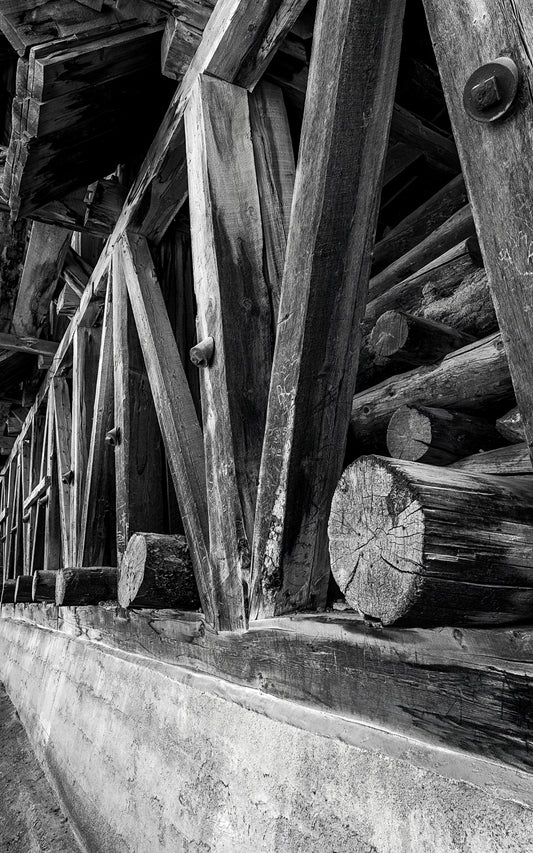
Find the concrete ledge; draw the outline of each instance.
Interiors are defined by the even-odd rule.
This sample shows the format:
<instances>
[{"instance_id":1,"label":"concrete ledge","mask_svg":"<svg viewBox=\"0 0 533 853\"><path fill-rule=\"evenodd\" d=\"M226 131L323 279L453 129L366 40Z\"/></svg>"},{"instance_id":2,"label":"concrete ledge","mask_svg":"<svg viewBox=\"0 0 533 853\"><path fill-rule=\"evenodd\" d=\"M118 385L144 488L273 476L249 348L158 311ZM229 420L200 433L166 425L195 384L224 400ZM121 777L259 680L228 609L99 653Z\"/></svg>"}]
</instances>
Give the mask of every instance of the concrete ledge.
<instances>
[{"instance_id":1,"label":"concrete ledge","mask_svg":"<svg viewBox=\"0 0 533 853\"><path fill-rule=\"evenodd\" d=\"M533 820L529 809L463 782L452 781L440 775L447 766L465 764L465 757L377 731L352 720L336 719L336 729L329 715L216 678L119 650L18 619L1 619L0 624L0 673L40 758L52 774L72 821L93 853L177 853L220 853L299 851L307 853L376 853L521 853L529 848ZM500 784L505 774L489 762L474 759L469 771L484 786ZM509 796L509 783L531 795L531 776L510 769L502 795ZM433 759L435 771L412 765L413 761L430 766Z\"/></svg>"}]
</instances>

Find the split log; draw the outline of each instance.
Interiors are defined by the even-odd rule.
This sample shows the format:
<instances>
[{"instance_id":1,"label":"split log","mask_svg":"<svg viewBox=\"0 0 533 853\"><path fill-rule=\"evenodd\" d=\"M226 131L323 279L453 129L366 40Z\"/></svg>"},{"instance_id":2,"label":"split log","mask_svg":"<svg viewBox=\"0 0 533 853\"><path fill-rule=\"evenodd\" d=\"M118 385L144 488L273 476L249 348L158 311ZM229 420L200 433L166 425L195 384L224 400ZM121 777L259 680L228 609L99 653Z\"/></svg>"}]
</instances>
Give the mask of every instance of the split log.
<instances>
[{"instance_id":1,"label":"split log","mask_svg":"<svg viewBox=\"0 0 533 853\"><path fill-rule=\"evenodd\" d=\"M32 593L33 577L30 575L21 575L16 578L16 581L14 599L14 603L27 603L32 602Z\"/></svg>"},{"instance_id":2,"label":"split log","mask_svg":"<svg viewBox=\"0 0 533 853\"><path fill-rule=\"evenodd\" d=\"M389 423L386 439L389 452L393 458L436 465L448 465L472 453L497 447L501 442L501 437L490 422L458 412L415 405L401 407L395 412Z\"/></svg>"},{"instance_id":3,"label":"split log","mask_svg":"<svg viewBox=\"0 0 533 853\"><path fill-rule=\"evenodd\" d=\"M460 460L452 465L453 469L474 473L489 474L501 476L520 475L533 475L533 467L527 445L525 441L519 444L515 444L472 455Z\"/></svg>"},{"instance_id":4,"label":"split log","mask_svg":"<svg viewBox=\"0 0 533 853\"><path fill-rule=\"evenodd\" d=\"M421 367L386 380L373 387L354 396L352 406L351 425L357 440L365 447L382 447L386 428L393 413L401 406L416 403L430 407L445 408L476 414L484 407L499 404L505 405L506 401L512 399L513 390L506 357L500 333L496 333L448 355L437 365Z\"/></svg>"},{"instance_id":5,"label":"split log","mask_svg":"<svg viewBox=\"0 0 533 853\"><path fill-rule=\"evenodd\" d=\"M369 297L373 299L383 294L392 287L454 247L462 241L475 235L475 228L470 205L466 205L456 212L422 241L371 279L369 285Z\"/></svg>"},{"instance_id":6,"label":"split log","mask_svg":"<svg viewBox=\"0 0 533 853\"><path fill-rule=\"evenodd\" d=\"M110 567L87 567L85 568L67 568L59 569L57 573L55 597L56 606L76 606L95 605L102 601L117 599L117 569Z\"/></svg>"},{"instance_id":7,"label":"split log","mask_svg":"<svg viewBox=\"0 0 533 853\"><path fill-rule=\"evenodd\" d=\"M136 533L130 539L119 570L118 591L119 604L123 607L174 608L185 610L197 609L200 605L189 551L185 537L178 535L162 535L150 533Z\"/></svg>"},{"instance_id":8,"label":"split log","mask_svg":"<svg viewBox=\"0 0 533 853\"><path fill-rule=\"evenodd\" d=\"M463 175L459 175L411 213L390 231L375 245L373 255L373 270L374 274L387 266L406 253L427 237L450 217L466 204L468 200Z\"/></svg>"},{"instance_id":9,"label":"split log","mask_svg":"<svg viewBox=\"0 0 533 853\"><path fill-rule=\"evenodd\" d=\"M1 604L13 604L15 600L15 594L16 580L5 580L3 584L1 600Z\"/></svg>"},{"instance_id":10,"label":"split log","mask_svg":"<svg viewBox=\"0 0 533 853\"><path fill-rule=\"evenodd\" d=\"M474 341L474 337L439 323L410 315L402 311L393 310L386 312L377 320L369 338L369 349L376 367L384 368L393 363L398 372L425 364L435 363L451 352L466 346Z\"/></svg>"},{"instance_id":11,"label":"split log","mask_svg":"<svg viewBox=\"0 0 533 853\"><path fill-rule=\"evenodd\" d=\"M521 413L517 406L516 406L496 421L496 427L499 433L507 440L514 443L519 443L525 441L525 434L523 426Z\"/></svg>"},{"instance_id":12,"label":"split log","mask_svg":"<svg viewBox=\"0 0 533 853\"><path fill-rule=\"evenodd\" d=\"M43 571L39 570L33 574L32 597L32 602L55 602L57 571Z\"/></svg>"},{"instance_id":13,"label":"split log","mask_svg":"<svg viewBox=\"0 0 533 853\"><path fill-rule=\"evenodd\" d=\"M533 617L533 480L513 477L502 478L460 472L445 468L369 456L360 458L343 473L333 500L329 525L331 564L335 579L349 604L363 613L386 624L434 625L505 624Z\"/></svg>"}]
</instances>

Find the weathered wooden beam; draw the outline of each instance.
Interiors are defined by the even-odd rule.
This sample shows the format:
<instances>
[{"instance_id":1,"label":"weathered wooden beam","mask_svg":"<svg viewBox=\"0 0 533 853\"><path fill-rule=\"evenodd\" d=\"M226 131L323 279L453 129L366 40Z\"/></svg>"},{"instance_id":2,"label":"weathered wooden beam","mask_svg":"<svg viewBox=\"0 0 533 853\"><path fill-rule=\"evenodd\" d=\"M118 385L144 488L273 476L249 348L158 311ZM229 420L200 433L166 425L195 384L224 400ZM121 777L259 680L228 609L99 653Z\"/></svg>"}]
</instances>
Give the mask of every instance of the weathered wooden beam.
<instances>
[{"instance_id":1,"label":"weathered wooden beam","mask_svg":"<svg viewBox=\"0 0 533 853\"><path fill-rule=\"evenodd\" d=\"M48 475L45 475L32 490L24 502L23 507L24 513L47 493L50 485L50 479Z\"/></svg>"},{"instance_id":2,"label":"weathered wooden beam","mask_svg":"<svg viewBox=\"0 0 533 853\"><path fill-rule=\"evenodd\" d=\"M0 349L16 352L39 355L53 356L57 350L58 344L55 342L29 336L24 336L16 335L0 332Z\"/></svg>"},{"instance_id":3,"label":"weathered wooden beam","mask_svg":"<svg viewBox=\"0 0 533 853\"><path fill-rule=\"evenodd\" d=\"M343 474L333 500L329 528L332 571L348 603L364 614L387 624L435 625L504 624L530 619L533 607L533 478L475 475L437 466L366 456L352 464Z\"/></svg>"},{"instance_id":4,"label":"weathered wooden beam","mask_svg":"<svg viewBox=\"0 0 533 853\"><path fill-rule=\"evenodd\" d=\"M118 219L127 194L125 188L115 179L102 179L90 185L85 196L86 210L84 220L84 224L89 232L105 234L112 231Z\"/></svg>"},{"instance_id":5,"label":"weathered wooden beam","mask_svg":"<svg viewBox=\"0 0 533 853\"><path fill-rule=\"evenodd\" d=\"M177 608L183 610L193 610L198 608L199 600L189 551L185 537L177 535L159 535L151 533L135 533L129 541L125 554L119 568L118 593L118 600L121 607Z\"/></svg>"},{"instance_id":6,"label":"weathered wooden beam","mask_svg":"<svg viewBox=\"0 0 533 853\"><path fill-rule=\"evenodd\" d=\"M384 162L399 55L403 2L377 2L371 7L357 0L339 5L319 2L287 250L258 496L254 543L251 616L264 616L304 607L323 607L329 579L326 529L330 502L341 470L348 426L350 400L354 389L357 369L359 324L364 315L381 177Z\"/></svg>"},{"instance_id":7,"label":"weathered wooden beam","mask_svg":"<svg viewBox=\"0 0 533 853\"><path fill-rule=\"evenodd\" d=\"M351 424L355 438L365 448L384 447L384 436L390 418L399 407L416 403L431 407L456 409L476 414L485 407L501 404L512 398L512 384L501 335L497 333L487 338L473 343L446 356L439 364L417 368L386 380L354 396L352 404Z\"/></svg>"},{"instance_id":8,"label":"weathered wooden beam","mask_svg":"<svg viewBox=\"0 0 533 853\"><path fill-rule=\"evenodd\" d=\"M455 462L451 467L455 470L500 476L529 475L533 474L533 466L526 441L515 444L501 447L481 453L479 452Z\"/></svg>"},{"instance_id":9,"label":"weathered wooden beam","mask_svg":"<svg viewBox=\"0 0 533 853\"><path fill-rule=\"evenodd\" d=\"M72 419L71 460L72 480L70 491L70 542L71 556L77 558L79 551L79 538L89 454L89 447L96 389L101 338L101 328L81 326L75 332L73 345Z\"/></svg>"},{"instance_id":10,"label":"weathered wooden beam","mask_svg":"<svg viewBox=\"0 0 533 853\"><path fill-rule=\"evenodd\" d=\"M55 419L55 401L53 391L48 392L46 416L45 439L43 446L43 469L49 482L48 491L38 502L38 508L44 507L44 553L42 565L43 570L56 569L61 563L61 552L62 548L61 535L61 525L59 501L59 485L56 458ZM35 538L39 535L40 530L36 529Z\"/></svg>"},{"instance_id":11,"label":"weathered wooden beam","mask_svg":"<svg viewBox=\"0 0 533 853\"><path fill-rule=\"evenodd\" d=\"M454 173L460 172L460 164L454 140L450 135L422 120L406 109L397 104L394 109L391 124L391 135L401 141L413 145L422 151L430 165L439 170L446 169Z\"/></svg>"},{"instance_id":12,"label":"weathered wooden beam","mask_svg":"<svg viewBox=\"0 0 533 853\"><path fill-rule=\"evenodd\" d=\"M522 421L522 417L518 407L514 407L508 412L496 421L496 427L499 432L507 441L519 443L525 441L525 435Z\"/></svg>"},{"instance_id":13,"label":"weathered wooden beam","mask_svg":"<svg viewBox=\"0 0 533 853\"><path fill-rule=\"evenodd\" d=\"M128 292L142 348L160 427L190 550L203 611L207 619L215 625L219 625L218 608L214 598L214 586L209 556L209 541L203 439L175 340L145 238L125 235L116 249L123 262Z\"/></svg>"},{"instance_id":14,"label":"weathered wooden beam","mask_svg":"<svg viewBox=\"0 0 533 853\"><path fill-rule=\"evenodd\" d=\"M533 453L533 291L530 284L533 271L533 177L526 165L530 160L533 143L533 7L523 0L503 5L497 0L487 0L480 15L479 0L467 0L459 4L443 4L434 0L424 0L426 15L473 211L485 264L508 359L518 404L522 414L526 439ZM512 113L496 123L477 122L464 110L463 95L467 79L480 66L499 57L503 52L514 59L519 77L519 97Z\"/></svg>"},{"instance_id":15,"label":"weathered wooden beam","mask_svg":"<svg viewBox=\"0 0 533 853\"><path fill-rule=\"evenodd\" d=\"M12 319L12 328L18 336L33 335L41 329L48 317L48 308L56 288L71 235L70 231L50 225L35 222L32 227L16 302Z\"/></svg>"},{"instance_id":16,"label":"weathered wooden beam","mask_svg":"<svg viewBox=\"0 0 533 853\"><path fill-rule=\"evenodd\" d=\"M112 444L114 452L116 504L116 543L119 560L123 555L131 535L141 530L149 530L155 533L164 531L165 516L164 497L165 465L159 426L138 335L129 301L123 266L116 254L112 264L112 324L114 375L114 438Z\"/></svg>"},{"instance_id":17,"label":"weathered wooden beam","mask_svg":"<svg viewBox=\"0 0 533 853\"><path fill-rule=\"evenodd\" d=\"M88 567L78 568L64 567L57 572L55 591L55 602L57 606L80 606L95 605L102 601L116 600L117 594L117 567Z\"/></svg>"},{"instance_id":18,"label":"weathered wooden beam","mask_svg":"<svg viewBox=\"0 0 533 853\"><path fill-rule=\"evenodd\" d=\"M4 578L2 589L1 602L2 605L14 603L15 598L15 594L16 580L12 579L8 579Z\"/></svg>"},{"instance_id":19,"label":"weathered wooden beam","mask_svg":"<svg viewBox=\"0 0 533 853\"><path fill-rule=\"evenodd\" d=\"M77 291L69 284L65 284L64 288L59 295L56 302L56 310L58 315L72 318L76 313L80 304L80 297Z\"/></svg>"},{"instance_id":20,"label":"weathered wooden beam","mask_svg":"<svg viewBox=\"0 0 533 853\"><path fill-rule=\"evenodd\" d=\"M72 426L70 395L67 380L63 377L55 377L50 391L54 398L55 450L57 469L57 480L58 486L62 560L62 565L72 565L73 555L70 548L71 524L70 516L71 486L73 475L71 463Z\"/></svg>"},{"instance_id":21,"label":"weathered wooden beam","mask_svg":"<svg viewBox=\"0 0 533 853\"><path fill-rule=\"evenodd\" d=\"M273 0L266 4L258 4L249 0L219 0L205 28L201 42L177 91L146 157L138 177L129 194L115 230L118 235L127 228L137 231L158 242L187 196L187 177L183 115L187 101L199 74L205 73L252 90L261 78L265 68L285 35L296 20L307 0Z\"/></svg>"},{"instance_id":22,"label":"weathered wooden beam","mask_svg":"<svg viewBox=\"0 0 533 853\"><path fill-rule=\"evenodd\" d=\"M201 377L210 551L222 626L229 630L246 626L245 597L249 583L250 552L268 396L273 340L269 289L263 273L263 241L260 203L256 177L247 95L244 89L202 75L190 98L185 117L188 155L191 228L195 292L198 308L197 328L199 340L214 339L214 355Z\"/></svg>"},{"instance_id":23,"label":"weathered wooden beam","mask_svg":"<svg viewBox=\"0 0 533 853\"><path fill-rule=\"evenodd\" d=\"M14 598L14 603L27 603L32 602L32 595L33 579L31 575L19 575L16 579Z\"/></svg>"},{"instance_id":24,"label":"weathered wooden beam","mask_svg":"<svg viewBox=\"0 0 533 853\"><path fill-rule=\"evenodd\" d=\"M113 347L113 302L111 296L111 284L108 285L104 310L92 424L90 437L84 494L82 503L77 559L77 564L102 564L108 549L111 556L115 557L115 548L111 541L115 539L115 483L113 457L113 448L104 438L113 427L114 421L114 370Z\"/></svg>"},{"instance_id":25,"label":"weathered wooden beam","mask_svg":"<svg viewBox=\"0 0 533 853\"><path fill-rule=\"evenodd\" d=\"M80 298L91 276L92 270L92 266L86 261L69 245L64 261L62 271L62 277L69 286L77 293Z\"/></svg>"}]
</instances>

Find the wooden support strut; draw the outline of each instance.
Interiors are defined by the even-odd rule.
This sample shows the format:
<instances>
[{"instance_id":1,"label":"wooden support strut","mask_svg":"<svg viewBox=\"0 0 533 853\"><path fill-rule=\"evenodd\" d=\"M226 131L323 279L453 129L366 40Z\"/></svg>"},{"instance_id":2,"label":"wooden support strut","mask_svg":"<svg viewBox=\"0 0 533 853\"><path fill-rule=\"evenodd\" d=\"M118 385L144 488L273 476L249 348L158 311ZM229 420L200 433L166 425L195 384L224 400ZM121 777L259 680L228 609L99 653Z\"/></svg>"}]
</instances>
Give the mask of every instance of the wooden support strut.
<instances>
[{"instance_id":1,"label":"wooden support strut","mask_svg":"<svg viewBox=\"0 0 533 853\"><path fill-rule=\"evenodd\" d=\"M530 619L533 613L533 477L494 477L415 463L368 456L362 457L343 473L333 500L329 526L331 561L334 576L349 604L365 614L386 624L401 623L415 625L505 624Z\"/></svg>"},{"instance_id":2,"label":"wooden support strut","mask_svg":"<svg viewBox=\"0 0 533 853\"><path fill-rule=\"evenodd\" d=\"M313 49L288 240L259 485L254 543L251 612L255 618L305 607L324 607L329 579L326 530L329 505L342 465L347 431L349 406L355 383L359 343L355 332L364 314L377 212L376 199L385 157L399 55L404 3L385 0L372 5L355 0L338 5L322 0L318 5Z\"/></svg>"},{"instance_id":3,"label":"wooden support strut","mask_svg":"<svg viewBox=\"0 0 533 853\"><path fill-rule=\"evenodd\" d=\"M14 598L14 603L29 603L33 601L32 594L33 579L31 575L21 575L16 578L16 582Z\"/></svg>"}]
</instances>

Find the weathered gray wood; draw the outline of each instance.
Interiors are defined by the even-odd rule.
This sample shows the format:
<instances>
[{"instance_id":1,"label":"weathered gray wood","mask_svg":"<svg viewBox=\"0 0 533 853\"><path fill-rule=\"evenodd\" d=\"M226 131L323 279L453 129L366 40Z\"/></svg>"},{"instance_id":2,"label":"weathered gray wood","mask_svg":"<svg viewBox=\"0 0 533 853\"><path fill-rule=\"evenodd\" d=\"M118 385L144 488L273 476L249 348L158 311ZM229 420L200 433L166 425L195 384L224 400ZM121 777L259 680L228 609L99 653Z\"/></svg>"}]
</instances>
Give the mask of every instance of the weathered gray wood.
<instances>
[{"instance_id":1,"label":"weathered gray wood","mask_svg":"<svg viewBox=\"0 0 533 853\"><path fill-rule=\"evenodd\" d=\"M105 436L114 425L114 370L113 347L113 305L111 297L111 286L109 283L105 302L92 423L90 439L78 544L77 564L102 564L108 551L110 557L115 557L115 484L113 450L105 440Z\"/></svg>"},{"instance_id":2,"label":"weathered gray wood","mask_svg":"<svg viewBox=\"0 0 533 853\"><path fill-rule=\"evenodd\" d=\"M426 407L414 404L409 406L403 406L394 413L388 425L386 440L390 455L395 458L435 465L449 465L459 459L476 452L494 448L501 444L501 437L490 422L448 409Z\"/></svg>"},{"instance_id":3,"label":"weathered gray wood","mask_svg":"<svg viewBox=\"0 0 533 853\"><path fill-rule=\"evenodd\" d=\"M28 603L33 601L32 595L33 577L30 575L19 575L16 579L14 598L14 603Z\"/></svg>"},{"instance_id":4,"label":"weathered gray wood","mask_svg":"<svg viewBox=\"0 0 533 853\"><path fill-rule=\"evenodd\" d=\"M467 203L468 199L464 182L462 175L458 175L392 229L375 245L373 253L373 271L378 272L404 255L429 236Z\"/></svg>"},{"instance_id":5,"label":"weathered gray wood","mask_svg":"<svg viewBox=\"0 0 533 853\"><path fill-rule=\"evenodd\" d=\"M2 590L1 601L2 605L14 603L16 580L12 579L4 579Z\"/></svg>"},{"instance_id":6,"label":"weathered gray wood","mask_svg":"<svg viewBox=\"0 0 533 853\"><path fill-rule=\"evenodd\" d=\"M199 608L199 600L189 551L185 537L177 535L164 535L149 533L135 533L128 542L127 548L119 569L118 592L118 600L121 607L177 608L183 610L193 610Z\"/></svg>"},{"instance_id":7,"label":"weathered gray wood","mask_svg":"<svg viewBox=\"0 0 533 853\"><path fill-rule=\"evenodd\" d=\"M500 434L508 441L518 443L525 441L525 435L522 421L522 417L518 407L514 407L508 412L496 421L496 427Z\"/></svg>"},{"instance_id":8,"label":"weathered gray wood","mask_svg":"<svg viewBox=\"0 0 533 853\"><path fill-rule=\"evenodd\" d=\"M356 440L364 447L383 447L384 434L390 418L399 407L416 403L432 407L457 409L475 414L485 407L503 403L512 397L512 385L506 356L500 333L496 334L447 355L438 365L421 367L386 380L373 387L354 396L352 407L351 424Z\"/></svg>"},{"instance_id":9,"label":"weathered gray wood","mask_svg":"<svg viewBox=\"0 0 533 853\"><path fill-rule=\"evenodd\" d=\"M70 546L71 525L70 520L70 491L72 475L71 457L72 425L70 397L67 381L64 377L56 377L53 382L50 393L53 394L54 408L55 438L55 451L57 467L57 477L59 500L62 561L65 566L74 561Z\"/></svg>"},{"instance_id":10,"label":"weathered gray wood","mask_svg":"<svg viewBox=\"0 0 533 853\"><path fill-rule=\"evenodd\" d=\"M471 236L475 236L475 228L470 205L466 205L455 212L442 224L423 240L376 275L370 279L369 288L369 297L373 299L388 291L392 287L420 269Z\"/></svg>"},{"instance_id":11,"label":"weathered gray wood","mask_svg":"<svg viewBox=\"0 0 533 853\"><path fill-rule=\"evenodd\" d=\"M520 475L533 475L533 468L527 444L523 442L502 447L482 453L478 453L455 462L451 467L457 470L474 473L489 474L501 476Z\"/></svg>"},{"instance_id":12,"label":"weathered gray wood","mask_svg":"<svg viewBox=\"0 0 533 853\"><path fill-rule=\"evenodd\" d=\"M170 469L190 550L203 611L207 619L215 625L219 624L218 610L214 597L214 585L208 551L209 543L203 440L195 410L147 244L144 238L131 235L124 237L117 248L124 265L128 293L138 331Z\"/></svg>"},{"instance_id":13,"label":"weathered gray wood","mask_svg":"<svg viewBox=\"0 0 533 853\"><path fill-rule=\"evenodd\" d=\"M53 356L57 350L58 343L29 336L22 336L5 333L0 333L0 349L30 354L50 356Z\"/></svg>"},{"instance_id":14,"label":"weathered gray wood","mask_svg":"<svg viewBox=\"0 0 533 853\"><path fill-rule=\"evenodd\" d=\"M93 233L108 233L114 229L127 194L124 187L115 179L101 179L90 186L85 197L86 209L84 223L87 230Z\"/></svg>"},{"instance_id":15,"label":"weathered gray wood","mask_svg":"<svg viewBox=\"0 0 533 853\"><path fill-rule=\"evenodd\" d=\"M323 1L319 3L288 241L259 486L254 544L251 614L255 618L300 608L324 606L329 578L326 528L330 502L342 465L348 422L349 403L356 382L359 322L364 315L373 240L376 225L378 189L384 161L399 54L403 2L377 2L371 7L357 0L337 5Z\"/></svg>"},{"instance_id":16,"label":"weathered gray wood","mask_svg":"<svg viewBox=\"0 0 533 853\"><path fill-rule=\"evenodd\" d=\"M505 624L531 618L533 610L533 478L477 475L435 466L368 456L352 464L343 474L333 500L329 528L332 572L348 603L364 614L388 624L397 623L420 625Z\"/></svg>"},{"instance_id":17,"label":"weathered gray wood","mask_svg":"<svg viewBox=\"0 0 533 853\"><path fill-rule=\"evenodd\" d=\"M45 570L56 569L61 563L62 542L61 535L61 524L59 498L59 484L57 471L56 454L55 419L55 406L54 393L49 389L46 414L46 437L43 448L43 468L49 484L46 494L38 502L39 509L44 502L44 554L41 568ZM39 537L39 532L37 528L35 538Z\"/></svg>"},{"instance_id":18,"label":"weathered gray wood","mask_svg":"<svg viewBox=\"0 0 533 853\"><path fill-rule=\"evenodd\" d=\"M397 373L413 367L436 362L449 353L473 342L473 336L458 331L448 326L408 314L402 311L388 311L377 320L369 336L368 347L376 368L386 368L392 364L396 369Z\"/></svg>"},{"instance_id":19,"label":"weathered gray wood","mask_svg":"<svg viewBox=\"0 0 533 853\"><path fill-rule=\"evenodd\" d=\"M526 439L533 451L533 290L531 286L533 271L533 177L528 165L533 144L533 6L523 1L503 4L497 0L486 0L480 15L480 0L467 0L461 3L442 4L436 0L424 0L427 19L472 206L484 259L506 350L518 404L522 414ZM466 80L477 67L503 54L514 57L521 76L519 98L512 115L496 123L488 124L474 121L464 109L462 99Z\"/></svg>"},{"instance_id":20,"label":"weathered gray wood","mask_svg":"<svg viewBox=\"0 0 533 853\"><path fill-rule=\"evenodd\" d=\"M46 571L38 570L33 574L32 593L32 602L55 602L55 592L57 575L57 571Z\"/></svg>"},{"instance_id":21,"label":"weathered gray wood","mask_svg":"<svg viewBox=\"0 0 533 853\"><path fill-rule=\"evenodd\" d=\"M116 543L119 560L123 555L130 536L135 532L146 529L156 532L163 532L165 520L164 497L164 461L161 437L138 334L129 301L123 266L114 256L112 267L112 272L114 391L114 426L119 432L114 447L116 508Z\"/></svg>"},{"instance_id":22,"label":"weathered gray wood","mask_svg":"<svg viewBox=\"0 0 533 853\"><path fill-rule=\"evenodd\" d=\"M113 567L90 567L76 568L64 567L57 572L55 592L55 602L57 606L79 606L94 605L102 601L117 600L117 569Z\"/></svg>"},{"instance_id":23,"label":"weathered gray wood","mask_svg":"<svg viewBox=\"0 0 533 853\"><path fill-rule=\"evenodd\" d=\"M450 135L422 120L403 107L396 105L392 116L391 133L396 139L413 145L423 151L426 159L434 168L447 170L456 173L460 171L460 164L454 140Z\"/></svg>"},{"instance_id":24,"label":"weathered gray wood","mask_svg":"<svg viewBox=\"0 0 533 853\"><path fill-rule=\"evenodd\" d=\"M246 90L202 75L191 96L185 116L188 155L191 231L195 291L198 306L197 327L199 341L212 336L215 343L214 356L208 368L202 371L201 382L209 523L210 551L222 628L231 629L243 628L246 624L245 599L249 582L250 552L269 387L272 346L272 318L268 286L263 273L263 240L259 199Z\"/></svg>"},{"instance_id":25,"label":"weathered gray wood","mask_svg":"<svg viewBox=\"0 0 533 853\"><path fill-rule=\"evenodd\" d=\"M18 335L34 335L40 331L48 316L48 307L56 288L71 234L68 230L51 225L35 222L32 227L30 238L25 258L23 270L12 319L13 331Z\"/></svg>"},{"instance_id":26,"label":"weathered gray wood","mask_svg":"<svg viewBox=\"0 0 533 853\"><path fill-rule=\"evenodd\" d=\"M272 319L275 328L278 316L280 295L295 177L295 163L292 140L283 95L280 89L272 84L262 81L250 96L250 122L260 203L264 242L265 271L272 307Z\"/></svg>"}]
</instances>

